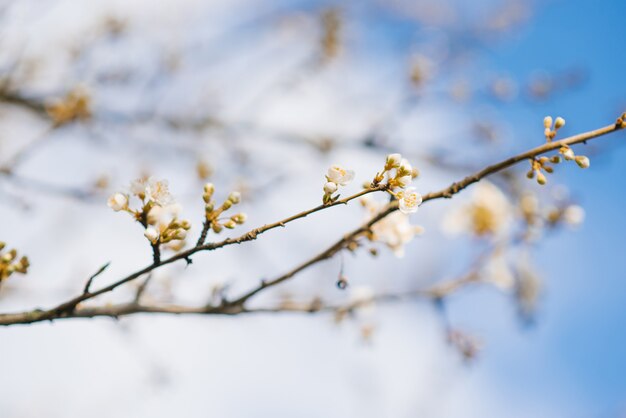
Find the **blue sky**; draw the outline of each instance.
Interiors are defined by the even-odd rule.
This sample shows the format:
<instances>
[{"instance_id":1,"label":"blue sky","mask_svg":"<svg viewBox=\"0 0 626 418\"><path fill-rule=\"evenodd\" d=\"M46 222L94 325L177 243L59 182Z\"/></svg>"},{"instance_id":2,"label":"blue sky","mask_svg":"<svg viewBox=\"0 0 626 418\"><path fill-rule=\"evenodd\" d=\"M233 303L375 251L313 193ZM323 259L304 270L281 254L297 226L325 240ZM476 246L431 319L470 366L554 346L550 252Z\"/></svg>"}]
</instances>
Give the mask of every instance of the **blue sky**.
<instances>
[{"instance_id":1,"label":"blue sky","mask_svg":"<svg viewBox=\"0 0 626 418\"><path fill-rule=\"evenodd\" d=\"M591 168L583 172L575 167L558 167L553 179L568 186L572 195L586 208L586 222L578 231L562 233L542 243L537 254L538 264L547 284L537 327L524 331L483 323L490 347L481 362L507 386L516 388L531 400L575 403L584 406L581 416L611 416L626 410L626 309L626 261L622 255L626 220L623 215L626 196L622 183L626 176L626 151L621 144L626 138L624 132L596 141L597 158L591 157ZM572 67L584 69L590 77L580 89L557 95L548 101L500 108L503 116L522 121L540 120L543 115L561 115L567 119L567 135L610 124L626 107L626 60L620 50L626 37L626 26L618 10L623 8L623 1L561 1L547 3L518 34L490 51L489 59L495 67L515 78L524 79L536 69L559 72ZM514 135L520 143L529 144L541 136L536 134L540 126L520 126ZM501 313L506 306L492 308Z\"/></svg>"}]
</instances>

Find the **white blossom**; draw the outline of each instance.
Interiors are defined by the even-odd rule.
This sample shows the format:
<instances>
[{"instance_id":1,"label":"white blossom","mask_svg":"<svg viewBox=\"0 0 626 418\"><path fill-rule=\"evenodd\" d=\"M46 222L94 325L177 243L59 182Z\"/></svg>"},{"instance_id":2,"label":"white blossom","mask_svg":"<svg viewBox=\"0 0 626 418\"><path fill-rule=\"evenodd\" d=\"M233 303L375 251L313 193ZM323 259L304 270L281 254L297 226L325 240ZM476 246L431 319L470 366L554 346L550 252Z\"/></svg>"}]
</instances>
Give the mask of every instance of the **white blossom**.
<instances>
[{"instance_id":1,"label":"white blossom","mask_svg":"<svg viewBox=\"0 0 626 418\"><path fill-rule=\"evenodd\" d=\"M353 180L355 173L351 170L347 170L338 165L333 165L328 169L327 176L327 181L334 183L338 185L344 186Z\"/></svg>"},{"instance_id":2,"label":"white blossom","mask_svg":"<svg viewBox=\"0 0 626 418\"><path fill-rule=\"evenodd\" d=\"M399 187L404 188L411 184L411 183L413 179L411 175L407 175L405 176L399 177L395 179L396 183Z\"/></svg>"},{"instance_id":3,"label":"white blossom","mask_svg":"<svg viewBox=\"0 0 626 418\"><path fill-rule=\"evenodd\" d=\"M155 206L151 208L147 215L147 221L149 225L154 225L161 230L165 228L172 220L177 219L179 215L182 210L182 205L175 203L165 206Z\"/></svg>"},{"instance_id":4,"label":"white blossom","mask_svg":"<svg viewBox=\"0 0 626 418\"><path fill-rule=\"evenodd\" d=\"M395 153L393 154L389 154L386 158L385 169L388 170L399 167L402 161L402 157L400 153Z\"/></svg>"},{"instance_id":5,"label":"white blossom","mask_svg":"<svg viewBox=\"0 0 626 418\"><path fill-rule=\"evenodd\" d=\"M508 199L500 189L492 183L487 180L481 180L473 190L468 202L451 210L444 219L443 226L444 231L452 234L469 233L478 236L501 236L509 231L513 214L513 208Z\"/></svg>"},{"instance_id":6,"label":"white blossom","mask_svg":"<svg viewBox=\"0 0 626 418\"><path fill-rule=\"evenodd\" d=\"M107 205L115 211L119 211L124 210L128 208L128 196L125 194L119 192L112 195L108 200Z\"/></svg>"},{"instance_id":7,"label":"white blossom","mask_svg":"<svg viewBox=\"0 0 626 418\"><path fill-rule=\"evenodd\" d=\"M144 179L139 179L131 182L130 191L139 198L143 200L145 199L161 206L164 206L172 203L173 199L169 192L168 182L165 180L155 180L151 177Z\"/></svg>"},{"instance_id":8,"label":"white blossom","mask_svg":"<svg viewBox=\"0 0 626 418\"><path fill-rule=\"evenodd\" d=\"M585 216L585 212L583 208L578 205L569 205L564 211L563 216L563 220L569 225L573 226L577 226L583 223Z\"/></svg>"},{"instance_id":9,"label":"white blossom","mask_svg":"<svg viewBox=\"0 0 626 418\"><path fill-rule=\"evenodd\" d=\"M371 228L372 234L370 238L374 241L383 243L392 250L395 256L399 258L403 257L405 252L404 248L406 244L412 241L414 237L424 231L421 227L410 224L409 216L403 213L396 211L377 222ZM385 205L384 203L376 203L369 199L365 198L360 201L368 210L371 216L379 212Z\"/></svg>"},{"instance_id":10,"label":"white blossom","mask_svg":"<svg viewBox=\"0 0 626 418\"><path fill-rule=\"evenodd\" d=\"M397 194L400 198L399 203L399 209L402 213L407 214L415 213L422 202L422 198L421 194L417 193L413 187L411 187Z\"/></svg>"},{"instance_id":11,"label":"white blossom","mask_svg":"<svg viewBox=\"0 0 626 418\"><path fill-rule=\"evenodd\" d=\"M405 173L412 173L413 170L412 166L407 159L402 159L399 167L399 171Z\"/></svg>"},{"instance_id":12,"label":"white blossom","mask_svg":"<svg viewBox=\"0 0 626 418\"><path fill-rule=\"evenodd\" d=\"M491 257L482 270L482 275L485 281L488 281L503 291L509 291L515 286L515 276L512 269L503 253L500 251Z\"/></svg>"}]
</instances>

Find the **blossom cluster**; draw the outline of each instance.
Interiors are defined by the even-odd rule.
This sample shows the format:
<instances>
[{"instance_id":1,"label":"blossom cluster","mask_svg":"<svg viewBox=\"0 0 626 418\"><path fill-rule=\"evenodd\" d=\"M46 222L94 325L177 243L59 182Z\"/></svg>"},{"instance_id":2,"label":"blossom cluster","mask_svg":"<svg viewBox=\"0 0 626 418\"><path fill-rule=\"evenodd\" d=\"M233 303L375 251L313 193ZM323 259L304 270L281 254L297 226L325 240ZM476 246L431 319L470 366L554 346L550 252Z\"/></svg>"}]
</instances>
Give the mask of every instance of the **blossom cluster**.
<instances>
[{"instance_id":1,"label":"blossom cluster","mask_svg":"<svg viewBox=\"0 0 626 418\"><path fill-rule=\"evenodd\" d=\"M530 159L531 168L527 173L527 177L531 179L535 178L538 184L544 185L548 182L543 172L553 174L553 167L548 164L558 164L563 159L567 161L575 161L580 168L588 168L590 164L589 158L583 155L577 156L571 148L567 145L562 145L559 149L559 155L548 157L544 156ZM548 142L552 141L556 135L558 130L565 125L565 121L562 117L558 117L553 121L551 116L544 117L544 134Z\"/></svg>"},{"instance_id":2,"label":"blossom cluster","mask_svg":"<svg viewBox=\"0 0 626 418\"><path fill-rule=\"evenodd\" d=\"M217 207L213 198L215 187L211 182L204 185L203 196L203 200L205 204L205 219L207 227L210 227L213 232L217 233L221 232L224 228L233 229L238 225L244 224L248 216L244 213L239 213L223 218L220 217L223 213L229 210L232 206L240 203L241 199L240 193L235 191L231 192L223 203Z\"/></svg>"},{"instance_id":3,"label":"blossom cluster","mask_svg":"<svg viewBox=\"0 0 626 418\"><path fill-rule=\"evenodd\" d=\"M387 156L383 170L378 172L370 184L365 186L367 188L378 188L387 179L381 190L385 190L397 199L400 211L407 214L416 212L418 207L422 202L422 196L412 187L408 187L414 178L418 177L418 171L412 167L410 163L399 154L395 153ZM326 175L326 182L323 187L324 192L323 199L323 204L330 204L336 202L340 196L335 194L340 186L345 186L354 179L355 174L353 170L348 170L336 164L330 167Z\"/></svg>"},{"instance_id":4,"label":"blossom cluster","mask_svg":"<svg viewBox=\"0 0 626 418\"><path fill-rule=\"evenodd\" d=\"M412 225L407 214L398 211L390 214L374 224L368 232L367 239L373 242L379 242L391 249L395 256L399 258L403 257L405 253L404 247L413 240L415 236L423 232L423 227ZM382 202L376 202L369 198L365 197L360 199L361 204L367 209L370 217L375 215L381 211L386 204Z\"/></svg>"},{"instance_id":5,"label":"blossom cluster","mask_svg":"<svg viewBox=\"0 0 626 418\"><path fill-rule=\"evenodd\" d=\"M345 186L351 182L354 178L355 174L353 170L345 170L342 166L335 164L328 169L326 176L326 182L323 187L324 192L323 199L323 204L329 204L338 200L341 195L334 195L340 186Z\"/></svg>"},{"instance_id":6,"label":"blossom cluster","mask_svg":"<svg viewBox=\"0 0 626 418\"><path fill-rule=\"evenodd\" d=\"M553 123L553 118L550 116L546 116L543 121L544 127L544 134L547 142L551 142L557 134L557 131L565 125L565 120L560 116L556 118Z\"/></svg>"},{"instance_id":7,"label":"blossom cluster","mask_svg":"<svg viewBox=\"0 0 626 418\"><path fill-rule=\"evenodd\" d=\"M59 126L73 121L79 119L84 120L91 117L91 102L90 97L84 89L80 88L76 88L68 93L64 98L50 103L46 105L45 109L47 113L53 121L55 125Z\"/></svg>"},{"instance_id":8,"label":"blossom cluster","mask_svg":"<svg viewBox=\"0 0 626 418\"><path fill-rule=\"evenodd\" d=\"M117 192L110 197L107 205L115 211L123 211L128 213L144 227L144 236L154 245L168 244L171 249L177 250L183 248L188 229L192 226L188 220L178 218L182 209L179 204L175 203L170 193L167 181L163 180L157 181L150 177L136 180L131 183L128 193ZM130 208L130 199L131 195L141 202L137 209Z\"/></svg>"},{"instance_id":9,"label":"blossom cluster","mask_svg":"<svg viewBox=\"0 0 626 418\"><path fill-rule=\"evenodd\" d=\"M474 236L482 238L497 238L507 234L508 230L511 225L513 210L512 206L506 195L493 183L483 179L482 181L477 184L470 195L467 203L450 211L444 219L443 224L444 231L453 234L468 233Z\"/></svg>"},{"instance_id":10,"label":"blossom cluster","mask_svg":"<svg viewBox=\"0 0 626 418\"><path fill-rule=\"evenodd\" d=\"M0 242L0 282L6 279L14 273L26 274L28 269L30 265L28 258L25 256L20 257L22 258L17 259L17 251L14 249L4 252L2 252L6 246L5 242Z\"/></svg>"},{"instance_id":11,"label":"blossom cluster","mask_svg":"<svg viewBox=\"0 0 626 418\"><path fill-rule=\"evenodd\" d=\"M418 193L414 187L408 187L419 174L406 159L402 158L401 154L395 153L387 156L383 170L377 173L372 182L372 187L377 187L387 176L387 191L398 199L399 210L405 214L415 213L422 202L422 196ZM401 189L395 193L394 189Z\"/></svg>"}]
</instances>

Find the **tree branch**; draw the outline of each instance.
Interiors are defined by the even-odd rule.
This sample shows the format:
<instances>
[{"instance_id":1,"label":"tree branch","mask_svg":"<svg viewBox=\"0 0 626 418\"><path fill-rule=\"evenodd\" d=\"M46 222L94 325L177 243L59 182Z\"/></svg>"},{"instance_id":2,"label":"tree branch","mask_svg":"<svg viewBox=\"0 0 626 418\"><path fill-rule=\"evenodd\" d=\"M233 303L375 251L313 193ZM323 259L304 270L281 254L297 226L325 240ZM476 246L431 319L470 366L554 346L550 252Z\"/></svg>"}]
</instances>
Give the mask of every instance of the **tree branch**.
<instances>
[{"instance_id":1,"label":"tree branch","mask_svg":"<svg viewBox=\"0 0 626 418\"><path fill-rule=\"evenodd\" d=\"M245 309L244 303L260 292L288 280L298 273L319 262L330 258L364 233L369 231L373 225L398 209L397 202L393 202L363 225L349 233L319 254L286 273L272 280L264 282L233 301L214 307L210 306L201 308L179 307L150 307L141 305L137 302L129 304L115 305L116 309L104 307L78 307L79 303L111 291L156 269L180 260L189 260L191 256L200 251L209 251L230 245L254 240L263 233L314 213L337 205L346 204L352 200L373 192L385 190L386 186L382 185L376 188L366 189L348 197L327 205L321 205L294 215L277 222L254 229L236 238L228 238L219 242L199 245L143 268L109 285L92 292L86 292L54 308L47 310L37 310L12 314L0 314L0 325L24 324L67 317L119 316L142 312L179 313L206 313L233 314L256 311ZM440 198L450 198L472 184L486 177L510 167L521 161L539 156L564 146L578 144L626 128L626 112L614 124L542 145L487 167L439 191L429 193L423 196L423 203Z\"/></svg>"}]
</instances>

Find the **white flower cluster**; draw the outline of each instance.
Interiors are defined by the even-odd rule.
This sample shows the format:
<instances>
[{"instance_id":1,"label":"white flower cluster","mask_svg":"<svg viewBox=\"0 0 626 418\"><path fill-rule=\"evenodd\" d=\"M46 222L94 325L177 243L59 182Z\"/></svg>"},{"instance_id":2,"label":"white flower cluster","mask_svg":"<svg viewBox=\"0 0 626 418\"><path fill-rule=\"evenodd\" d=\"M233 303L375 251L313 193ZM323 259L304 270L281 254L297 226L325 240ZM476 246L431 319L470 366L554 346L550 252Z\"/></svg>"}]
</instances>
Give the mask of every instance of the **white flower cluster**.
<instances>
[{"instance_id":1,"label":"white flower cluster","mask_svg":"<svg viewBox=\"0 0 626 418\"><path fill-rule=\"evenodd\" d=\"M389 247L398 258L404 257L405 251L404 246L412 241L415 236L423 232L423 227L412 225L407 214L400 212L394 212L373 225L368 236L368 240L382 243ZM378 203L364 196L361 200L361 204L368 210L370 217L380 212L384 208L385 203Z\"/></svg>"},{"instance_id":2,"label":"white flower cluster","mask_svg":"<svg viewBox=\"0 0 626 418\"><path fill-rule=\"evenodd\" d=\"M326 204L332 203L338 200L339 196L333 194L338 191L339 186L345 186L351 182L354 178L355 173L351 170L347 170L336 164L329 168L326 177L326 182L323 188L324 192L323 199L323 203Z\"/></svg>"},{"instance_id":3,"label":"white flower cluster","mask_svg":"<svg viewBox=\"0 0 626 418\"><path fill-rule=\"evenodd\" d=\"M508 234L513 217L513 207L504 193L495 185L487 180L482 180L474 188L468 203L449 212L443 222L443 228L446 233L454 234L469 233L478 237L485 237L496 238Z\"/></svg>"},{"instance_id":4,"label":"white flower cluster","mask_svg":"<svg viewBox=\"0 0 626 418\"><path fill-rule=\"evenodd\" d=\"M144 235L153 245L168 244L175 250L182 248L188 231L191 227L189 220L179 219L179 215L182 209L180 205L174 202L169 190L167 181L163 180L157 181L150 177L136 180L131 183L128 193L115 192L108 200L108 206L115 211L126 211L145 227ZM129 206L130 196L134 196L142 203L138 209L133 209Z\"/></svg>"},{"instance_id":5,"label":"white flower cluster","mask_svg":"<svg viewBox=\"0 0 626 418\"><path fill-rule=\"evenodd\" d=\"M402 158L401 154L395 153L387 156L384 168L382 172L377 173L372 184L376 186L382 182L387 174L388 180L389 192L395 196L399 201L399 210L405 214L415 213L422 202L422 198L421 194L417 193L415 187L408 187L414 178L418 176L417 170L412 167L408 160ZM397 192L392 191L396 188L404 189Z\"/></svg>"}]
</instances>

